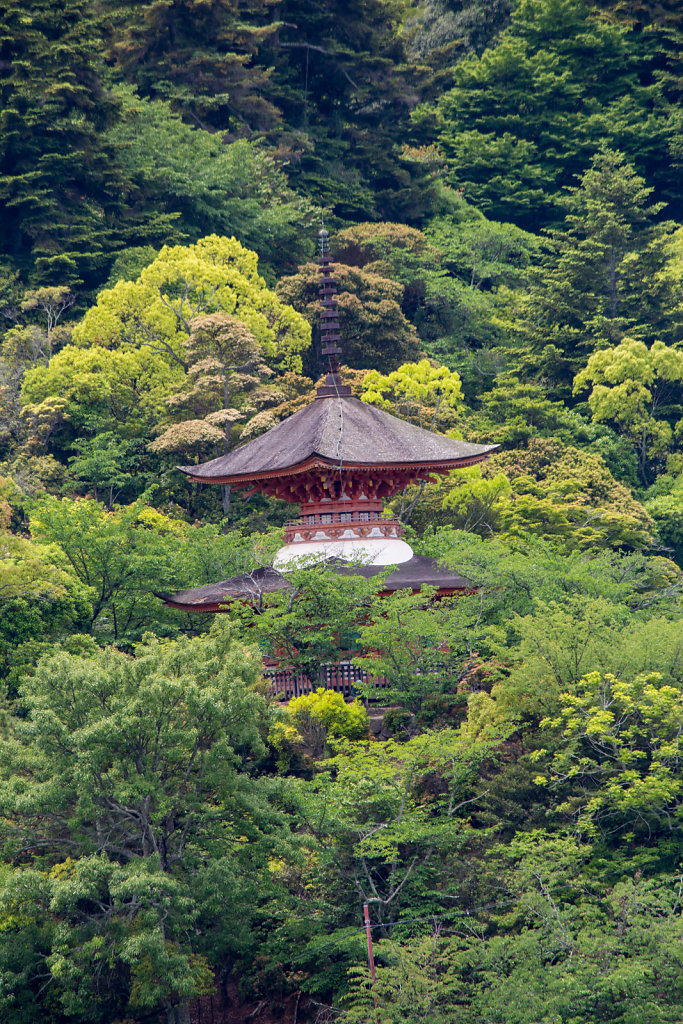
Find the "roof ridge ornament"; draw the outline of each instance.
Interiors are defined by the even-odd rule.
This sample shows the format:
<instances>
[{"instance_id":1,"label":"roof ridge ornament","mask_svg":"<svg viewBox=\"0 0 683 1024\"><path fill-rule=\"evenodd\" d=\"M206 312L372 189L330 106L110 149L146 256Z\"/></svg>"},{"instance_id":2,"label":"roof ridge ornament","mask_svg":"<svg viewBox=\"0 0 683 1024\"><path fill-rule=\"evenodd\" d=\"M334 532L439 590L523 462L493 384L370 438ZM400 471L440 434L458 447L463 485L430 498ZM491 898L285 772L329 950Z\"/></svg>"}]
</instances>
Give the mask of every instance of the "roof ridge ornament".
<instances>
[{"instance_id":1,"label":"roof ridge ornament","mask_svg":"<svg viewBox=\"0 0 683 1024\"><path fill-rule=\"evenodd\" d=\"M328 358L328 371L323 385L318 387L316 398L350 397L352 393L349 385L341 384L339 357L342 354L337 294L337 284L334 274L334 267L329 251L329 232L324 228L324 222L318 236L319 246L318 264L321 277L319 292L321 305L320 316L321 356Z\"/></svg>"}]
</instances>

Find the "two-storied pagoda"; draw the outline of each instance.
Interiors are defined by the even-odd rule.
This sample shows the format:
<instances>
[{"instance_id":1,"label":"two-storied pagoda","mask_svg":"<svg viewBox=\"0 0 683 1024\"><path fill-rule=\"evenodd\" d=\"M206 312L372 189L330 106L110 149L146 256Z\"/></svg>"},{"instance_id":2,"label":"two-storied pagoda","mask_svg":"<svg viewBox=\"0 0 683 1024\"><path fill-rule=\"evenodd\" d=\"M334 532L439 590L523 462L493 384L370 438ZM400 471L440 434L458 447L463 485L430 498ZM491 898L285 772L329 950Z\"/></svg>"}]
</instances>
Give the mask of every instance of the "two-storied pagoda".
<instances>
[{"instance_id":1,"label":"two-storied pagoda","mask_svg":"<svg viewBox=\"0 0 683 1024\"><path fill-rule=\"evenodd\" d=\"M261 436L220 457L200 465L179 467L193 482L229 485L301 504L300 517L286 525L285 544L278 552L273 565L214 584L160 596L169 606L193 612L217 613L232 600L252 600L289 587L286 570L299 560L329 560L337 571L358 573L368 578L396 565L385 584L387 593L404 588L418 590L424 585L436 586L441 596L471 589L472 583L428 557L416 556L402 537L403 530L397 518L385 517L382 505L410 482L435 479L438 475L485 460L496 446L467 443L420 428L355 398L339 378L340 334L336 288L328 247L328 232L320 231L321 317L322 354L328 359L329 371L313 402Z\"/></svg>"}]
</instances>

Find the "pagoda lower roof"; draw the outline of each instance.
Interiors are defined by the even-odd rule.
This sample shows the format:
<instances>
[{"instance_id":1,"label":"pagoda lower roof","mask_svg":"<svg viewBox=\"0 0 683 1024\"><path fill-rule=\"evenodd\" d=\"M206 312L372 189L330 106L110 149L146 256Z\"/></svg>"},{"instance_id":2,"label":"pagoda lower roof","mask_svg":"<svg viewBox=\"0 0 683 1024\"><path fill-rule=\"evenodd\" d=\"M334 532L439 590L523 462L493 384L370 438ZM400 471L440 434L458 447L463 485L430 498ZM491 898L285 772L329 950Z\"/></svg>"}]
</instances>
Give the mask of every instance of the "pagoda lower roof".
<instances>
[{"instance_id":1,"label":"pagoda lower roof","mask_svg":"<svg viewBox=\"0 0 683 1024\"><path fill-rule=\"evenodd\" d=\"M479 462L499 446L475 444L447 437L416 426L355 398L343 396L317 399L261 436L220 457L199 465L177 467L194 481L233 484L246 483L260 478L287 475L320 463L343 468L363 467L430 466L447 469Z\"/></svg>"},{"instance_id":2,"label":"pagoda lower roof","mask_svg":"<svg viewBox=\"0 0 683 1024\"><path fill-rule=\"evenodd\" d=\"M234 601L258 602L265 595L294 589L286 574L271 567L265 567L216 583L171 593L155 593L167 606L195 613L215 613L224 610L224 606ZM433 586L438 588L439 593L446 594L473 590L477 584L442 566L435 559L416 555L411 559L401 564L387 577L381 593L390 593L403 589L418 591L424 586ZM375 565L359 565L338 559L329 559L329 567L341 575L358 575L370 579L386 571L386 567Z\"/></svg>"}]
</instances>

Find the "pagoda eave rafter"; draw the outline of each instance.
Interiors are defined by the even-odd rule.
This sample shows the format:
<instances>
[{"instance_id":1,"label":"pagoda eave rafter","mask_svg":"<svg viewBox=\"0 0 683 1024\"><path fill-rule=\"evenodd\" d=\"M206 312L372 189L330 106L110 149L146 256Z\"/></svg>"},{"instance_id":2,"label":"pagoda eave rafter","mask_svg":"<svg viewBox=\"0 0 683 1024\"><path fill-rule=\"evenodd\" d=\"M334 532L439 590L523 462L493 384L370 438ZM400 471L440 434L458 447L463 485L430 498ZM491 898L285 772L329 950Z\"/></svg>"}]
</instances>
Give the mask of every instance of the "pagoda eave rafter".
<instances>
[{"instance_id":1,"label":"pagoda eave rafter","mask_svg":"<svg viewBox=\"0 0 683 1024\"><path fill-rule=\"evenodd\" d=\"M442 475L453 470L476 464L486 460L489 453L482 453L456 459L432 463L420 462L403 462L374 464L346 462L340 463L317 456L291 467L269 471L263 470L253 474L200 476L194 475L188 467L178 467L192 483L219 485L229 485L237 489L252 487L252 492L265 489L263 485L271 481L286 481L313 471L327 470L332 472L336 478L353 473L361 473L369 477L373 475L377 477L400 473L408 475L410 480L421 479L429 480L434 475Z\"/></svg>"}]
</instances>

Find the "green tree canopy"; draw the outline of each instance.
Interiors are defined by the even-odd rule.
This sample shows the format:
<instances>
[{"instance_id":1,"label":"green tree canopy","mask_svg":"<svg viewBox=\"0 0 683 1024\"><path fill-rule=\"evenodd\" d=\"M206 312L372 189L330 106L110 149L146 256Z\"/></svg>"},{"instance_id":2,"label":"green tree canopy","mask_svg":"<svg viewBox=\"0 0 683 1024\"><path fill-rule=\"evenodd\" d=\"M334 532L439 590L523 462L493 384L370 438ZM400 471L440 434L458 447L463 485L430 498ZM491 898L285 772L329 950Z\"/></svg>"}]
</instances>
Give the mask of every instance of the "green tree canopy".
<instances>
[{"instance_id":1,"label":"green tree canopy","mask_svg":"<svg viewBox=\"0 0 683 1024\"><path fill-rule=\"evenodd\" d=\"M437 105L441 129L439 139L449 164L449 179L488 215L530 229L551 224L558 219L562 190L584 171L593 152L605 138L624 150L642 172L653 168L654 163L667 161L671 127L666 111L658 107L655 87L641 84L639 77L647 56L626 27L597 16L587 0L524 0L515 7L509 25L495 44L479 56L472 55L455 67L453 88L440 98Z\"/></svg>"},{"instance_id":2,"label":"green tree canopy","mask_svg":"<svg viewBox=\"0 0 683 1024\"><path fill-rule=\"evenodd\" d=\"M244 130L262 131L273 127L279 121L279 112L267 98L268 72L254 66L252 59L262 41L278 27L267 22L271 7L263 0L251 0L246 4L228 0L210 0L209 4L190 0L146 0L142 3L121 0L116 6L117 30L109 39L108 54L127 81L135 83L142 96L167 100L189 120L213 130L238 133Z\"/></svg>"},{"instance_id":3,"label":"green tree canopy","mask_svg":"<svg viewBox=\"0 0 683 1024\"><path fill-rule=\"evenodd\" d=\"M339 315L344 347L342 360L353 368L378 370L386 373L419 354L419 341L416 331L401 310L403 286L390 278L359 268L335 264L334 273L339 289ZM313 328L313 345L306 361L306 368L315 379L325 370L324 362L319 354L319 276L317 264L310 263L300 267L297 274L281 279L277 287L277 293L283 302L288 302L304 315Z\"/></svg>"},{"instance_id":4,"label":"green tree canopy","mask_svg":"<svg viewBox=\"0 0 683 1024\"><path fill-rule=\"evenodd\" d=\"M257 256L234 239L211 235L192 245L165 247L135 282L122 281L99 294L97 302L74 332L74 342L82 347L101 346L108 348L148 346L184 366L181 345L190 333L190 321L199 314L221 311L234 316L247 326L270 359L286 368L300 369L300 353L309 345L310 333L303 317L278 299L258 273Z\"/></svg>"},{"instance_id":5,"label":"green tree canopy","mask_svg":"<svg viewBox=\"0 0 683 1024\"><path fill-rule=\"evenodd\" d=\"M611 421L629 438L637 453L640 477L646 484L652 461L663 456L681 430L683 359L681 351L657 341L648 349L644 342L626 337L617 347L596 352L590 358L586 367L575 377L574 390L579 392L592 385L588 401L594 420L598 422Z\"/></svg>"},{"instance_id":6,"label":"green tree canopy","mask_svg":"<svg viewBox=\"0 0 683 1024\"><path fill-rule=\"evenodd\" d=\"M123 1012L142 1013L166 1006L171 1021L188 1019L175 1008L209 987L220 956L248 941L249 902L253 899L253 865L263 865L262 838L276 823L249 771L263 752L264 704L253 691L260 660L233 640L224 622L207 637L164 644L150 639L131 657L110 650L78 657L61 652L42 662L21 691L28 716L14 723L11 739L4 745L0 773L3 838L17 867L0 899L3 921L12 915L19 942L4 957L6 983L1 998L6 1014L27 1012L22 982L31 984L33 1014L51 1007L54 1020L106 1021Z\"/></svg>"},{"instance_id":7,"label":"green tree canopy","mask_svg":"<svg viewBox=\"0 0 683 1024\"><path fill-rule=\"evenodd\" d=\"M305 0L280 0L277 6L278 31L264 39L256 63L271 70L269 94L282 113L286 127L281 136L282 143L295 154L290 173L294 187L317 203L321 201L344 221L371 220L401 220L413 223L440 204L434 169L408 146L410 112L415 103L418 74L407 62L402 24L409 7L405 0L366 0L361 4L335 0L325 0L313 7Z\"/></svg>"},{"instance_id":8,"label":"green tree canopy","mask_svg":"<svg viewBox=\"0 0 683 1024\"><path fill-rule=\"evenodd\" d=\"M100 278L109 254L121 236L120 218L125 219L123 201L125 183L117 155L104 133L117 117L117 101L104 85L105 72L100 31L90 0L67 0L57 6L38 0L27 13L8 0L0 5L0 49L3 70L0 80L0 199L5 209L0 230L0 249L25 272L30 272L37 283L50 285L81 284L91 287Z\"/></svg>"},{"instance_id":9,"label":"green tree canopy","mask_svg":"<svg viewBox=\"0 0 683 1024\"><path fill-rule=\"evenodd\" d=\"M223 136L184 122L165 101L141 99L129 88L119 87L115 93L121 104L120 117L108 132L109 143L116 148L128 182L129 217L135 220L135 232L129 236L132 243L137 236L139 244L148 244L151 238L160 237L166 244L194 242L210 233L236 237L244 247L257 251L261 272L272 278L276 270L290 273L310 254L313 214L310 204L291 189L284 171L268 148L243 138L227 143ZM164 227L161 236L153 229L158 220Z\"/></svg>"},{"instance_id":10,"label":"green tree canopy","mask_svg":"<svg viewBox=\"0 0 683 1024\"><path fill-rule=\"evenodd\" d=\"M657 339L675 343L682 336L674 267L670 265L674 250L673 225L658 218L663 204L648 203L652 191L619 152L602 147L576 187L569 189L564 205L567 212L564 229L553 230L550 250L535 274L524 317L533 348L532 364L537 364L539 350L547 374L553 379L560 394L566 386L568 367L578 369L582 355L603 346L616 344L626 335L649 343Z\"/></svg>"}]
</instances>

